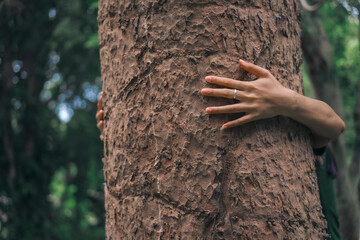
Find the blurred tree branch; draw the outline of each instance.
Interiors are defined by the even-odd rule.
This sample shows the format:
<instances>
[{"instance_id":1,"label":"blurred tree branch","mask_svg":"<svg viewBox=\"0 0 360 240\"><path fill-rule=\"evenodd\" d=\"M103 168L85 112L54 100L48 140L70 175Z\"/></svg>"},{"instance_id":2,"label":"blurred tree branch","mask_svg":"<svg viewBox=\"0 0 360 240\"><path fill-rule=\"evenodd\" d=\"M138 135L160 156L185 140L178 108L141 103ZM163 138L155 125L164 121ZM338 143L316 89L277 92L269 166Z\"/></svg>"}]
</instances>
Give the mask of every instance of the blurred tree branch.
<instances>
[{"instance_id":1,"label":"blurred tree branch","mask_svg":"<svg viewBox=\"0 0 360 240\"><path fill-rule=\"evenodd\" d=\"M317 12L303 13L303 24L302 47L308 72L316 94L316 97L328 103L338 114L344 118L344 112L342 98L340 90L339 81L331 46L322 24ZM340 220L341 234L344 239L358 239L359 235L359 219L358 204L359 200L357 195L357 191L360 171L359 170L360 128L357 127L357 134L351 166L347 163L348 152L346 148L344 135L339 136L337 140L332 143L332 146L336 155L339 171L336 181L338 206ZM355 124L359 124L359 103L355 110ZM359 102L359 94L357 94L357 102Z\"/></svg>"}]
</instances>

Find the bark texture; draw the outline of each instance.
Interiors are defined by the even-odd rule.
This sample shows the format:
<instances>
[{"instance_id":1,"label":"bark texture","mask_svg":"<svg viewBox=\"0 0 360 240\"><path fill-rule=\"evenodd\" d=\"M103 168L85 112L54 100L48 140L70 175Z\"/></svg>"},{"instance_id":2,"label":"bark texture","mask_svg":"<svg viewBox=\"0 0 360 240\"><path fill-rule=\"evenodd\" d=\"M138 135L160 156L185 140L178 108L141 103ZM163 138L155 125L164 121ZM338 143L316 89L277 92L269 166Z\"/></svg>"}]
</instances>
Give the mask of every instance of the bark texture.
<instances>
[{"instance_id":1,"label":"bark texture","mask_svg":"<svg viewBox=\"0 0 360 240\"><path fill-rule=\"evenodd\" d=\"M298 1L209 1L173 1L130 1L100 0L98 14L101 66L103 82L105 121L104 135L105 153L104 163L105 185L106 229L107 239L324 239L324 222L322 218L313 159L308 131L302 126L289 119L279 117L252 123L224 132L219 131L221 124L240 116L234 115L210 116L205 113L205 106L232 104L231 100L205 97L200 94L200 88L207 86L203 78L210 74L245 80L254 80L254 77L240 69L237 59L241 58L269 69L282 84L301 93L302 85L299 14L300 8Z\"/></svg>"}]
</instances>

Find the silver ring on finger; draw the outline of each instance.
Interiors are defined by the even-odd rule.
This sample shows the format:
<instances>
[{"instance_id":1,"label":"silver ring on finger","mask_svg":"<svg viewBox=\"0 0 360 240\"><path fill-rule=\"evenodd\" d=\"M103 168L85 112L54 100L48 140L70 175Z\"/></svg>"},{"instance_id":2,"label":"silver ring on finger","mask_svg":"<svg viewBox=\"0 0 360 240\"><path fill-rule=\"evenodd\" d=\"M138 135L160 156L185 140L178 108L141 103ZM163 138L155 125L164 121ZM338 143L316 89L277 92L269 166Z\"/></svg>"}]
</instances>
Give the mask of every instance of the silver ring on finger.
<instances>
[{"instance_id":1,"label":"silver ring on finger","mask_svg":"<svg viewBox=\"0 0 360 240\"><path fill-rule=\"evenodd\" d=\"M233 99L236 99L237 89L234 89L234 92Z\"/></svg>"}]
</instances>

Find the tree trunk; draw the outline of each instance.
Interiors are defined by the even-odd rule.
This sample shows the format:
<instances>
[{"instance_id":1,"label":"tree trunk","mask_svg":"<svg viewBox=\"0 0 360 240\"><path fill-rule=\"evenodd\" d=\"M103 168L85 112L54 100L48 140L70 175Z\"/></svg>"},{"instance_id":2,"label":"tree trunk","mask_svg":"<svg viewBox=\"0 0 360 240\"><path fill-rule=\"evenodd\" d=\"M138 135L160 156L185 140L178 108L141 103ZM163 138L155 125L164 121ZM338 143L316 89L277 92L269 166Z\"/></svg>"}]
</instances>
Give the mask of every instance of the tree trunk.
<instances>
[{"instance_id":1,"label":"tree trunk","mask_svg":"<svg viewBox=\"0 0 360 240\"><path fill-rule=\"evenodd\" d=\"M340 116L343 116L343 107L335 65L334 65L331 47L321 22L316 12L304 14L302 19L304 28L302 39L302 47L308 70L311 81L318 99L322 100L329 104ZM343 238L357 240L359 239L359 219L357 191L357 183L352 181L347 160L347 155L344 135L340 135L338 139L332 143L333 148L336 156L338 168L338 175L335 182L336 186L340 227L340 231Z\"/></svg>"},{"instance_id":2,"label":"tree trunk","mask_svg":"<svg viewBox=\"0 0 360 240\"><path fill-rule=\"evenodd\" d=\"M205 106L232 104L230 100L205 97L200 94L200 88L207 86L203 78L210 74L245 80L254 80L254 77L240 69L237 59L241 58L268 68L282 84L302 93L300 65L302 61L300 46L299 5L297 1L174 1L130 1L100 0L98 14L101 64L103 82L105 121L105 156L104 160L106 225L106 239L323 239L325 225L322 217L309 134L304 127L289 119L279 117L252 123L223 132L219 131L220 125L240 115L209 116L205 112Z\"/></svg>"}]
</instances>

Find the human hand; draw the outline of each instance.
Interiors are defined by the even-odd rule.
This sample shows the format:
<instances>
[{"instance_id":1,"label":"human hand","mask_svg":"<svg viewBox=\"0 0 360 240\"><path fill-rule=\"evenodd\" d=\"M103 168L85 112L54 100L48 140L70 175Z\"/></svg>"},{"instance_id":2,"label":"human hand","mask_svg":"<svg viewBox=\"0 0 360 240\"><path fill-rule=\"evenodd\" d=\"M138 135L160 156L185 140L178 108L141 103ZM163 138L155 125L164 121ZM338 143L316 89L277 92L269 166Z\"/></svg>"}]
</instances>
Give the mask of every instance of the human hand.
<instances>
[{"instance_id":1,"label":"human hand","mask_svg":"<svg viewBox=\"0 0 360 240\"><path fill-rule=\"evenodd\" d=\"M235 120L225 123L221 128L222 130L230 128L256 120L269 118L283 114L283 113L289 105L289 100L291 100L292 91L281 85L269 71L256 65L240 60L240 64L242 68L258 77L258 79L254 81L241 81L228 78L213 76L208 76L204 79L210 83L228 87L223 89L205 88L201 90L202 95L217 97L222 97L239 100L239 103L223 106L206 108L206 112L209 114L244 113L245 115Z\"/></svg>"},{"instance_id":2,"label":"human hand","mask_svg":"<svg viewBox=\"0 0 360 240\"><path fill-rule=\"evenodd\" d=\"M104 139L103 134L104 118L104 111L102 109L103 104L102 103L102 98L103 92L101 92L99 98L97 107L98 107L96 115L97 122L97 126L99 129L101 133L100 138L103 142Z\"/></svg>"}]
</instances>

